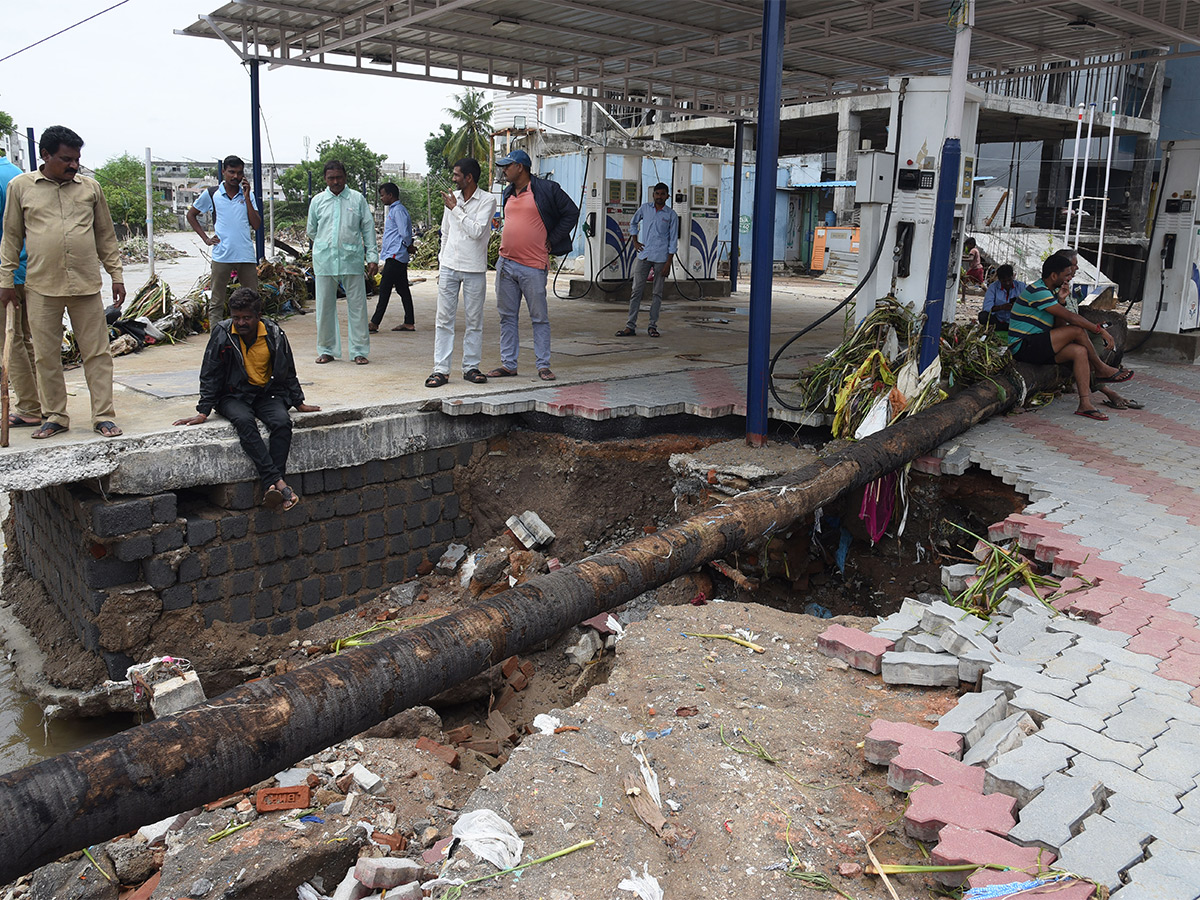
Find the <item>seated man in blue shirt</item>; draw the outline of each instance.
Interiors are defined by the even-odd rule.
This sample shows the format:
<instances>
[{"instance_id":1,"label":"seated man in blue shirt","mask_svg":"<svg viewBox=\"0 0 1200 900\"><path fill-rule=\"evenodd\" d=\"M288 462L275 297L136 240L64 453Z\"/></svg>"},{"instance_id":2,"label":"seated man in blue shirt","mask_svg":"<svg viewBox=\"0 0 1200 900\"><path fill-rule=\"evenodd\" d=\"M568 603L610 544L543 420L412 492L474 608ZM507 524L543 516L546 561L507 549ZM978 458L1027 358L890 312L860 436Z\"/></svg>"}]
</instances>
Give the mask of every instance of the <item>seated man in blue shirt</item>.
<instances>
[{"instance_id":1,"label":"seated man in blue shirt","mask_svg":"<svg viewBox=\"0 0 1200 900\"><path fill-rule=\"evenodd\" d=\"M212 269L211 292L207 310L210 329L225 317L226 297L231 274L236 269L239 287L258 288L257 259L254 236L262 221L249 180L244 177L244 163L238 156L230 155L222 161L222 184L202 191L187 211L186 218L193 229L212 250ZM198 221L198 213L212 213L214 221L214 234L210 237Z\"/></svg>"},{"instance_id":2,"label":"seated man in blue shirt","mask_svg":"<svg viewBox=\"0 0 1200 900\"><path fill-rule=\"evenodd\" d=\"M1026 284L1015 280L1013 267L1007 263L997 268L997 278L988 287L984 297L982 310L977 318L981 324L994 326L998 329L1007 329L1013 302L1026 288Z\"/></svg>"},{"instance_id":3,"label":"seated man in blue shirt","mask_svg":"<svg viewBox=\"0 0 1200 900\"><path fill-rule=\"evenodd\" d=\"M415 331L413 302L408 280L407 267L413 242L411 219L409 212L400 200L399 188L394 182L387 182L380 186L378 194L386 209L380 256L383 266L377 305L369 323L369 332L376 333L388 306L392 289L397 289L404 307L404 322L392 328L393 331Z\"/></svg>"},{"instance_id":4,"label":"seated man in blue shirt","mask_svg":"<svg viewBox=\"0 0 1200 900\"><path fill-rule=\"evenodd\" d=\"M626 327L615 336L634 336L642 298L650 269L654 267L654 281L647 333L650 337L659 338L657 323L665 286L665 278L671 267L678 242L679 218L676 212L666 205L669 189L665 183L660 182L653 187L653 203L645 203L636 212L630 222L630 230L637 254L633 267L633 280L629 314Z\"/></svg>"}]
</instances>

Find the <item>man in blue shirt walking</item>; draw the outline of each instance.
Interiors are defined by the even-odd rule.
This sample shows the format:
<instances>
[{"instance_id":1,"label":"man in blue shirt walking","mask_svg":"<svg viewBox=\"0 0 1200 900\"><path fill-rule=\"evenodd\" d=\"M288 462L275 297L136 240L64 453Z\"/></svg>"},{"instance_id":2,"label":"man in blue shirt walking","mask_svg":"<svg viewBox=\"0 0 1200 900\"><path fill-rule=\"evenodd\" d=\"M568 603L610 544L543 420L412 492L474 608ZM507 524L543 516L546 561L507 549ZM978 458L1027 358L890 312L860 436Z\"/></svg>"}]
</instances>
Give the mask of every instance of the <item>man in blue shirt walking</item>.
<instances>
[{"instance_id":1,"label":"man in blue shirt walking","mask_svg":"<svg viewBox=\"0 0 1200 900\"><path fill-rule=\"evenodd\" d=\"M26 250L22 248L17 267L14 272L14 286L18 300L13 309L0 306L4 316L13 316L14 324L12 335L13 345L9 352L9 382L13 389L15 411L9 414L9 427L40 426L42 418L35 373L33 348L24 291L26 263ZM2 232L8 182L23 172L4 155L0 154L0 236ZM0 354L4 351L5 323L0 319Z\"/></svg>"},{"instance_id":2,"label":"man in blue shirt walking","mask_svg":"<svg viewBox=\"0 0 1200 900\"><path fill-rule=\"evenodd\" d=\"M415 331L413 302L407 275L407 267L413 240L411 218L405 206L400 202L398 185L389 181L380 186L378 194L386 208L381 250L380 254L383 265L378 301L369 325L369 332L376 333L387 309L393 287L397 289L404 307L404 322L394 327L393 331Z\"/></svg>"},{"instance_id":3,"label":"man in blue shirt walking","mask_svg":"<svg viewBox=\"0 0 1200 900\"><path fill-rule=\"evenodd\" d=\"M642 297L650 269L654 268L654 281L647 333L650 337L659 338L657 323L665 286L665 278L671 267L677 248L679 228L679 218L676 212L666 205L669 189L665 183L660 182L653 187L653 203L645 203L636 212L630 222L630 229L637 254L633 267L633 282L627 326L615 336L631 336L635 334Z\"/></svg>"},{"instance_id":4,"label":"man in blue shirt walking","mask_svg":"<svg viewBox=\"0 0 1200 900\"><path fill-rule=\"evenodd\" d=\"M212 269L211 292L207 310L210 327L225 318L228 285L233 271L237 271L239 286L258 290L257 259L254 236L262 221L249 180L244 177L244 161L232 154L222 161L222 185L201 192L187 212L186 219L193 229L212 250ZM214 220L214 234L210 237L198 221L198 213L212 213Z\"/></svg>"}]
</instances>

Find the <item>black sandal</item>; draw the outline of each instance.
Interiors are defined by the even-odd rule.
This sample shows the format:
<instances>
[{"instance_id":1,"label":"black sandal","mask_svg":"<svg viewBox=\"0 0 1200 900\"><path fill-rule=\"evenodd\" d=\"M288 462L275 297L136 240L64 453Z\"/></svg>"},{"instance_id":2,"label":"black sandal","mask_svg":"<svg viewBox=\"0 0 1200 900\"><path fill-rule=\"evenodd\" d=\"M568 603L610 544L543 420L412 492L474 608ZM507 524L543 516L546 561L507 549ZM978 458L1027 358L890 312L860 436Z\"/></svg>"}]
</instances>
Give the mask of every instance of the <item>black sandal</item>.
<instances>
[{"instance_id":1,"label":"black sandal","mask_svg":"<svg viewBox=\"0 0 1200 900\"><path fill-rule=\"evenodd\" d=\"M425 381L425 386L429 388L437 388L446 385L449 380L447 373L433 372Z\"/></svg>"},{"instance_id":2,"label":"black sandal","mask_svg":"<svg viewBox=\"0 0 1200 900\"><path fill-rule=\"evenodd\" d=\"M473 368L463 373L463 379L475 384L483 384L487 382L488 378L477 368Z\"/></svg>"}]
</instances>

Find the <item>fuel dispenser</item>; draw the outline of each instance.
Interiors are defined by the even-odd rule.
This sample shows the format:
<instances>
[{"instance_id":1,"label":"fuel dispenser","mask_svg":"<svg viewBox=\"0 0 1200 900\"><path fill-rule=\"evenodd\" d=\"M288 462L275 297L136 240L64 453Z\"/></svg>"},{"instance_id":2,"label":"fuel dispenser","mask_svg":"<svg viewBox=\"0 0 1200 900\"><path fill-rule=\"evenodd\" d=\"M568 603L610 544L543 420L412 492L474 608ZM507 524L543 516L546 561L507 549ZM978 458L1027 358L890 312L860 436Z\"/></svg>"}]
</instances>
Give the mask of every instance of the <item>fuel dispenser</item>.
<instances>
[{"instance_id":1,"label":"fuel dispenser","mask_svg":"<svg viewBox=\"0 0 1200 900\"><path fill-rule=\"evenodd\" d=\"M721 162L700 162L681 157L676 160L674 171L674 208L679 217L681 230L675 262L677 278L690 277L697 280L716 279L719 250L719 222L721 191Z\"/></svg>"},{"instance_id":2,"label":"fuel dispenser","mask_svg":"<svg viewBox=\"0 0 1200 900\"><path fill-rule=\"evenodd\" d=\"M601 151L593 154L586 190L585 207L585 230L588 246L585 256L585 277L592 281L626 281L631 275L634 252L629 229L631 219L642 202L641 156L612 154Z\"/></svg>"},{"instance_id":3,"label":"fuel dispenser","mask_svg":"<svg viewBox=\"0 0 1200 900\"><path fill-rule=\"evenodd\" d=\"M881 239L884 243L876 270L856 301L856 321L861 321L879 298L890 295L917 310L923 309L927 298L938 180L942 177L954 178L956 184L954 221L950 261L945 275L943 321L954 321L965 224L973 193L977 121L983 91L968 84L964 104L961 140L963 153L960 172L939 172L939 154L944 141L950 85L946 77L916 77L889 81L894 99L890 118L888 153L860 155L856 200L876 206L863 216L860 246L860 279L865 275ZM884 169L894 165L894 184L889 171L881 181ZM889 221L887 233L879 234L885 219ZM880 211L890 203L890 219ZM891 198L883 197L890 187Z\"/></svg>"},{"instance_id":4,"label":"fuel dispenser","mask_svg":"<svg viewBox=\"0 0 1200 900\"><path fill-rule=\"evenodd\" d=\"M1163 172L1146 270L1142 315L1143 329L1157 318L1153 331L1176 333L1200 328L1200 208L1200 140L1162 142Z\"/></svg>"}]
</instances>

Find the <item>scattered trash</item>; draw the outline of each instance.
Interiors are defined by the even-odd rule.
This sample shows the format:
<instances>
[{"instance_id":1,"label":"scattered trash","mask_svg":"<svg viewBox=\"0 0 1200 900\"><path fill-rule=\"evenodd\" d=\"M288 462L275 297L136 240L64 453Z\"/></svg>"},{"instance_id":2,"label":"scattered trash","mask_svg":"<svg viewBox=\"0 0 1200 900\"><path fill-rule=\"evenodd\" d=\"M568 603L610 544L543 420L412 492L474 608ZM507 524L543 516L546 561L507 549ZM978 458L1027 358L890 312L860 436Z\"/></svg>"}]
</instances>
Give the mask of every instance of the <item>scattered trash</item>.
<instances>
[{"instance_id":1,"label":"scattered trash","mask_svg":"<svg viewBox=\"0 0 1200 900\"><path fill-rule=\"evenodd\" d=\"M538 715L533 719L532 726L537 732L543 734L553 734L557 728L561 726L561 720L548 714L543 713Z\"/></svg>"},{"instance_id":2,"label":"scattered trash","mask_svg":"<svg viewBox=\"0 0 1200 900\"><path fill-rule=\"evenodd\" d=\"M750 649L757 653L761 653L765 652L765 648L753 642L734 635L699 633L693 633L681 632L681 636L698 638L727 640Z\"/></svg>"},{"instance_id":3,"label":"scattered trash","mask_svg":"<svg viewBox=\"0 0 1200 900\"><path fill-rule=\"evenodd\" d=\"M663 900L664 893L656 878L648 873L648 863L643 862L643 875L639 875L631 868L629 877L622 880L618 885L618 889L635 893L642 900Z\"/></svg>"},{"instance_id":4,"label":"scattered trash","mask_svg":"<svg viewBox=\"0 0 1200 900\"><path fill-rule=\"evenodd\" d=\"M510 869L519 863L524 844L510 824L490 809L479 809L464 814L455 821L452 832L469 850L501 869Z\"/></svg>"},{"instance_id":5,"label":"scattered trash","mask_svg":"<svg viewBox=\"0 0 1200 900\"><path fill-rule=\"evenodd\" d=\"M436 565L436 569L441 572L450 573L454 572L464 557L467 551L467 546L457 543L450 543Z\"/></svg>"},{"instance_id":6,"label":"scattered trash","mask_svg":"<svg viewBox=\"0 0 1200 900\"><path fill-rule=\"evenodd\" d=\"M363 791L373 795L382 793L384 786L382 778L369 770L360 763L356 763L349 771L356 785Z\"/></svg>"},{"instance_id":7,"label":"scattered trash","mask_svg":"<svg viewBox=\"0 0 1200 900\"><path fill-rule=\"evenodd\" d=\"M192 664L186 659L168 656L154 657L147 662L130 666L126 673L126 681L132 685L135 701L141 701L143 697L152 695L154 686L174 678L180 677L193 669Z\"/></svg>"},{"instance_id":8,"label":"scattered trash","mask_svg":"<svg viewBox=\"0 0 1200 900\"><path fill-rule=\"evenodd\" d=\"M695 716L699 714L698 708L694 706L690 706L686 707L680 707L675 710L675 715L679 717L686 717Z\"/></svg>"},{"instance_id":9,"label":"scattered trash","mask_svg":"<svg viewBox=\"0 0 1200 900\"><path fill-rule=\"evenodd\" d=\"M805 606L804 611L808 615L824 619L832 618L833 614L827 607L815 602L811 602Z\"/></svg>"}]
</instances>

